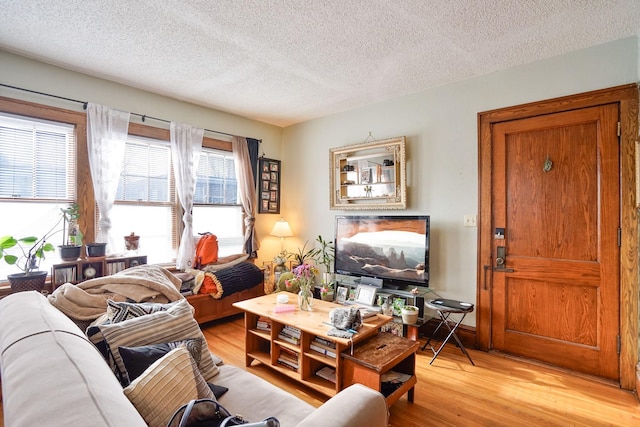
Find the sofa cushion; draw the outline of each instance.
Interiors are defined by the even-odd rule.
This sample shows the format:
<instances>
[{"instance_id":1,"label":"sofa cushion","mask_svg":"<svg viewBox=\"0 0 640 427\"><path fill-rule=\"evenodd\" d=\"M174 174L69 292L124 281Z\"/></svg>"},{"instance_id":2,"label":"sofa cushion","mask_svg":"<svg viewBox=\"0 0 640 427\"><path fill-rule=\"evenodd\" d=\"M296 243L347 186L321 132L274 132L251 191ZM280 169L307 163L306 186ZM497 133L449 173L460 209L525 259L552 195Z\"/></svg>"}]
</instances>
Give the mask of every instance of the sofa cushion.
<instances>
[{"instance_id":1,"label":"sofa cushion","mask_svg":"<svg viewBox=\"0 0 640 427\"><path fill-rule=\"evenodd\" d=\"M129 381L131 382L141 375L147 368L157 360L161 358L174 349L183 346L187 349L196 363L200 361L201 355L202 340L198 339L188 339L186 340L135 347L119 347L118 349L123 361Z\"/></svg>"},{"instance_id":2,"label":"sofa cushion","mask_svg":"<svg viewBox=\"0 0 640 427\"><path fill-rule=\"evenodd\" d=\"M122 376L126 378L126 370L119 352L118 347L130 347L184 340L192 338L201 339L204 344L206 341L197 323L193 317L192 308L185 299L175 302L167 311L161 311L117 323L98 326L107 344L118 370ZM211 381L219 371L215 364L207 346L203 345L201 351L201 358L198 364L201 373L206 381ZM124 381L125 385L129 381Z\"/></svg>"},{"instance_id":3,"label":"sofa cushion","mask_svg":"<svg viewBox=\"0 0 640 427\"><path fill-rule=\"evenodd\" d=\"M202 377L194 361L186 348L182 346L172 350L160 359L155 362L128 386L124 389L124 393L130 400L150 427L165 427L176 410L193 399L205 398L214 399L213 394Z\"/></svg>"},{"instance_id":4,"label":"sofa cushion","mask_svg":"<svg viewBox=\"0 0 640 427\"><path fill-rule=\"evenodd\" d=\"M248 420L255 421L274 416L279 419L281 426L294 426L307 416L314 411L314 407L308 403L259 377L238 367L231 365L224 365L219 367L220 371L214 382L218 385L228 387L229 391L217 400L231 413L243 415Z\"/></svg>"}]
</instances>

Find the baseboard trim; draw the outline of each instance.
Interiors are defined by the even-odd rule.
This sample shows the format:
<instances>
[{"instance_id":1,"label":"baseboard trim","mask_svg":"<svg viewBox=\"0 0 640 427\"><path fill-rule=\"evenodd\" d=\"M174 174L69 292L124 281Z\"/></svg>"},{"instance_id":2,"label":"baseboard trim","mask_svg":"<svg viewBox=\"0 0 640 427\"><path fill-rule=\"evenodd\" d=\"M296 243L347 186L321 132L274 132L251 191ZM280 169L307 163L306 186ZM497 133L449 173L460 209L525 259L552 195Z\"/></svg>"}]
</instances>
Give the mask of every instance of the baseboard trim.
<instances>
[{"instance_id":1,"label":"baseboard trim","mask_svg":"<svg viewBox=\"0 0 640 427\"><path fill-rule=\"evenodd\" d=\"M476 342L476 328L462 324L456 329L456 334L459 338L465 347L477 349ZM431 318L420 327L420 331L427 339L433 334L439 323L439 319L435 318ZM438 333L434 338L441 341L445 339L449 329L441 328Z\"/></svg>"}]
</instances>

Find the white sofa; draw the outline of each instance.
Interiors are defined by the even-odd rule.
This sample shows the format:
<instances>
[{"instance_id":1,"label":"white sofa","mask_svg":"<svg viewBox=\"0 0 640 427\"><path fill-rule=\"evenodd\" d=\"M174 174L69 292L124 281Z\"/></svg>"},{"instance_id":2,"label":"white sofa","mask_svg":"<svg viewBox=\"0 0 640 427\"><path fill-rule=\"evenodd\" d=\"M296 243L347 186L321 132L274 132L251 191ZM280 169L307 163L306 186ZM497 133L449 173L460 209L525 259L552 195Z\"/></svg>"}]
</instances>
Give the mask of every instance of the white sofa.
<instances>
[{"instance_id":1,"label":"white sofa","mask_svg":"<svg viewBox=\"0 0 640 427\"><path fill-rule=\"evenodd\" d=\"M0 299L0 361L4 418L4 425L8 427L29 427L44 425L52 427L73 425L127 427L146 426L145 422L124 394L122 387L98 351L77 326L37 292L22 292ZM242 414L249 421L257 421L270 416L278 417L282 426L315 426L384 427L388 425L388 412L384 398L380 393L357 384L342 391L317 409L297 397L238 367L222 365L215 381L217 385L228 387L229 391L219 399L220 403L232 413Z\"/></svg>"}]
</instances>

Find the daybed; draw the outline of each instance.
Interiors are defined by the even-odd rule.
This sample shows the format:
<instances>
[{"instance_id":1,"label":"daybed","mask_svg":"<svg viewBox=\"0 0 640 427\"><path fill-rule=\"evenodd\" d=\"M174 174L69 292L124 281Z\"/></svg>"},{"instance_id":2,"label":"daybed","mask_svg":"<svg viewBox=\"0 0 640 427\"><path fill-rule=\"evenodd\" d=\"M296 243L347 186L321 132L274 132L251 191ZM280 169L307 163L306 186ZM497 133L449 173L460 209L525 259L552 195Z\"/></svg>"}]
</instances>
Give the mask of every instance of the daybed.
<instances>
[{"instance_id":1,"label":"daybed","mask_svg":"<svg viewBox=\"0 0 640 427\"><path fill-rule=\"evenodd\" d=\"M233 256L219 259L218 263L206 265L199 270L187 270L185 279L182 286L183 294L195 310L194 317L199 324L216 320L242 312L233 306L233 303L260 296L265 294L263 279L263 271L252 263L246 260L248 255L242 256ZM204 291L202 283L206 278L214 289L207 289L208 293L198 293Z\"/></svg>"},{"instance_id":2,"label":"daybed","mask_svg":"<svg viewBox=\"0 0 640 427\"><path fill-rule=\"evenodd\" d=\"M98 350L72 320L55 307L61 307L86 316L98 306L82 311L77 305L83 299L69 293L65 296L53 295L48 299L36 292L22 292L0 299L0 362L5 426L15 427L44 425L51 426L89 425L94 426L145 426L149 408L131 404L118 380ZM164 368L161 362L173 354L185 354L186 350L180 346L152 365L125 390L135 385L138 389L159 376L170 379L193 394L192 379L201 373L207 382L230 389L218 399L230 412L244 415L251 422L271 416L277 417L283 426L387 426L388 414L384 398L380 393L360 385L347 388L316 409L302 400L237 367L227 365L217 366L213 364L215 358L206 346L201 349L207 355L196 363L187 353L191 368L176 375L173 368ZM153 295L148 299L160 301L178 298L164 311L152 312L107 326L99 325L107 342L116 334L119 340L127 338L120 333L130 324L138 343L145 338L152 342L155 334L190 334L195 340L203 338L186 302L175 289L138 287L124 280L119 286L103 284L89 287L92 293L84 297L90 303L107 296L141 294ZM167 411L167 397L157 397L144 405L153 405L155 411ZM150 389L153 393L166 392L174 388L157 386ZM167 320L174 326L170 328L163 326ZM175 327L177 320L183 327ZM149 378L149 370L156 376Z\"/></svg>"}]
</instances>

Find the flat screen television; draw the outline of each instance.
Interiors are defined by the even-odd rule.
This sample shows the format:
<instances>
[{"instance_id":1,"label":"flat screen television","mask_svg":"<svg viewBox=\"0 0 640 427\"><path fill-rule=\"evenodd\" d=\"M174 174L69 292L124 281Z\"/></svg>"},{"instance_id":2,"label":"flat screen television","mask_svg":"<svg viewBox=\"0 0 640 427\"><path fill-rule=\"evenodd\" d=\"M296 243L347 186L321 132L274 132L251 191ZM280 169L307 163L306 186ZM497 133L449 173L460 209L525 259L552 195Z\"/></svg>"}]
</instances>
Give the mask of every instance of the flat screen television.
<instances>
[{"instance_id":1,"label":"flat screen television","mask_svg":"<svg viewBox=\"0 0 640 427\"><path fill-rule=\"evenodd\" d=\"M335 253L334 270L337 274L382 279L384 287L402 289L410 285L429 286L429 247L430 223L429 216L337 216L335 224Z\"/></svg>"}]
</instances>

